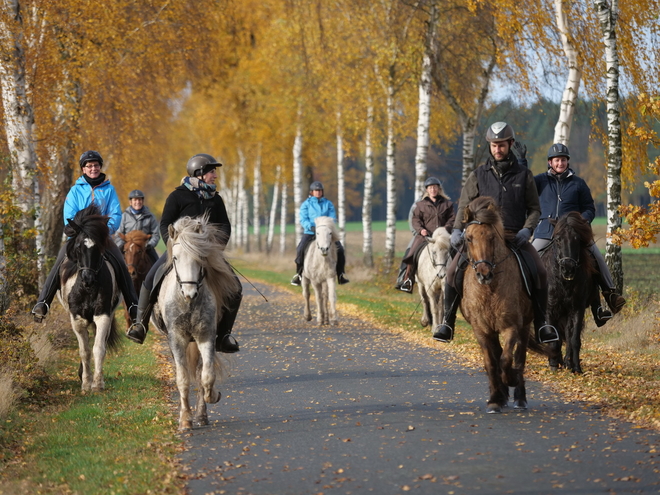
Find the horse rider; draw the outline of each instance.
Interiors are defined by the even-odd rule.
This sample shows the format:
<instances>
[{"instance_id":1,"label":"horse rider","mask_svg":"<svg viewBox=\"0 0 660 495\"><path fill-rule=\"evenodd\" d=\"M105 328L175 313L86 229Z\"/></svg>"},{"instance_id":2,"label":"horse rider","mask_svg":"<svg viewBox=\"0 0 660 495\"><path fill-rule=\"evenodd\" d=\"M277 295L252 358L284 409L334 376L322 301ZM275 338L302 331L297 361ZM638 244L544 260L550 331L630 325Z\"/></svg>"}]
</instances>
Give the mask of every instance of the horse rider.
<instances>
[{"instance_id":1,"label":"horse rider","mask_svg":"<svg viewBox=\"0 0 660 495\"><path fill-rule=\"evenodd\" d=\"M151 236L146 246L146 252L155 264L159 257L155 249L160 239L159 224L155 216L144 203L144 193L137 189L130 192L128 196L130 205L124 210L119 228L117 232L125 235L134 230L139 230ZM122 252L125 242L119 235L115 235L115 242Z\"/></svg>"},{"instance_id":2,"label":"horse rider","mask_svg":"<svg viewBox=\"0 0 660 495\"><path fill-rule=\"evenodd\" d=\"M559 340L557 329L546 322L547 294L547 273L537 252L529 242L533 231L537 224L541 211L538 195L532 172L521 164L511 148L516 139L513 128L505 122L496 122L489 127L486 134L486 139L489 143L490 157L469 175L461 192L454 228L451 237L452 246L458 251L449 268L445 291L445 314L443 323L433 333L433 339L443 342L449 342L453 337L456 314L462 295L462 282L466 264L458 262L465 259L465 247L463 246L464 210L471 201L480 196L490 196L500 208L505 231L512 236L515 247L529 257L537 276L532 288L532 304L534 311L534 324L537 339L541 344Z\"/></svg>"},{"instance_id":3,"label":"horse rider","mask_svg":"<svg viewBox=\"0 0 660 495\"><path fill-rule=\"evenodd\" d=\"M101 171L103 164L103 157L96 151L91 150L83 152L79 159L79 164L82 174L71 188L66 197L63 210L65 223L73 219L78 212L89 206L92 202L98 205L102 214L109 217L108 226L110 235L114 234L119 226L121 219L121 207L115 188ZM137 311L137 296L121 252L114 242L109 242L105 252L106 258L112 265L115 273L118 286L122 293L130 317L134 322ZM66 245L63 245L41 291L37 303L30 313L34 315L35 321L40 322L45 318L49 311L54 297L60 287L60 271L61 265L66 255Z\"/></svg>"},{"instance_id":4,"label":"horse rider","mask_svg":"<svg viewBox=\"0 0 660 495\"><path fill-rule=\"evenodd\" d=\"M404 281L407 270L407 264L403 261L407 256L414 242L417 233L412 225L412 218L418 202L422 199L420 198L415 199L410 208L408 215L408 225L412 235L408 244L404 252L404 255L400 264L399 270L394 288L399 291Z\"/></svg>"},{"instance_id":5,"label":"horse rider","mask_svg":"<svg viewBox=\"0 0 660 495\"><path fill-rule=\"evenodd\" d=\"M300 208L300 222L304 230L304 232L297 247L295 263L296 263L296 273L291 281L291 285L301 286L305 250L314 238L315 234L315 218L325 216L331 217L337 223L335 208L332 202L324 197L324 189L322 183L318 181L310 183L309 196L302 204ZM338 283L341 285L349 282L344 273L345 267L345 253L340 241L336 241L337 251L337 257L336 272L338 279Z\"/></svg>"},{"instance_id":6,"label":"horse rider","mask_svg":"<svg viewBox=\"0 0 660 495\"><path fill-rule=\"evenodd\" d=\"M200 153L191 157L187 163L187 176L183 177L180 184L166 199L160 222L160 232L165 244L169 238L168 228L180 218L187 216L194 218L208 214L210 223L216 224L225 235L217 247L224 250L231 236L231 226L223 199L216 190L215 182L217 178L216 168L222 166L212 155ZM136 343L143 344L147 334L149 321L165 273L159 269L167 260L167 250L151 268L144 281L140 291L136 320L127 332L127 337ZM242 290L239 290L233 297L217 325L216 352L233 353L240 351L238 343L231 333L242 299Z\"/></svg>"},{"instance_id":7,"label":"horse rider","mask_svg":"<svg viewBox=\"0 0 660 495\"><path fill-rule=\"evenodd\" d=\"M417 253L425 246L425 238L432 236L436 228L443 227L451 234L455 219L454 203L450 201L449 197L444 191L441 181L434 177L428 177L424 183L426 191L422 200L415 204L411 221L414 232L413 242L408 252L402 260L406 265L406 272L400 290L405 292L412 293L415 278Z\"/></svg>"},{"instance_id":8,"label":"horse rider","mask_svg":"<svg viewBox=\"0 0 660 495\"><path fill-rule=\"evenodd\" d=\"M534 238L532 245L539 251L550 244L554 230L554 226L549 219L557 219L566 213L573 211L580 213L583 218L591 224L595 216L595 205L590 189L584 180L577 175L569 166L570 155L568 147L561 143L555 143L550 148L547 155L548 163L548 171L534 177L541 204L541 215L539 223L534 232ZM599 274L598 283L609 310L602 307L595 307L594 318L598 326L602 326L605 322L622 309L626 301L616 290L611 274L603 256L594 242L588 247L595 260Z\"/></svg>"}]
</instances>

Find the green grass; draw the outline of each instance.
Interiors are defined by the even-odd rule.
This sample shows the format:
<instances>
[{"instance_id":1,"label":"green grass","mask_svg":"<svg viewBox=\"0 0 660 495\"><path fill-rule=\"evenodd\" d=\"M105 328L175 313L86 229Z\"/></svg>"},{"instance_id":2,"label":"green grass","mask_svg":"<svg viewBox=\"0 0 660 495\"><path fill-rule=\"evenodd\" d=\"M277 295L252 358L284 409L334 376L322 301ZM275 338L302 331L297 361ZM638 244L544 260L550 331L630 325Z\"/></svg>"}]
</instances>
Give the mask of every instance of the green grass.
<instances>
[{"instance_id":1,"label":"green grass","mask_svg":"<svg viewBox=\"0 0 660 495\"><path fill-rule=\"evenodd\" d=\"M36 414L24 410L14 415L11 426L13 433L19 432L24 450L22 472L17 472L15 477L43 487L40 492L76 493L93 494L180 493L171 462L181 442L176 435L176 417L164 398L170 395L160 378L158 362L151 345L138 346L127 342L117 354L108 356L104 368L106 389L103 393L82 394L77 376L78 362L77 347L67 348L53 375L48 392L53 397L44 397L42 406Z\"/></svg>"}]
</instances>

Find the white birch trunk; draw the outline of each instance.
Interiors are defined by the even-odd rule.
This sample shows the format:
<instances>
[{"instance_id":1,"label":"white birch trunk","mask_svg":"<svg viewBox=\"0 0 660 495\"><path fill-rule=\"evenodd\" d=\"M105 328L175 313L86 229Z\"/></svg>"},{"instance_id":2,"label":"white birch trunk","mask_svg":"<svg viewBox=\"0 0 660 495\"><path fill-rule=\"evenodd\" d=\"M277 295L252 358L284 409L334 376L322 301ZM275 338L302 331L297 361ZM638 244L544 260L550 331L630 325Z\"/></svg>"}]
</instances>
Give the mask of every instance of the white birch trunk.
<instances>
[{"instance_id":1,"label":"white birch trunk","mask_svg":"<svg viewBox=\"0 0 660 495\"><path fill-rule=\"evenodd\" d=\"M594 0L594 5L601 27L605 48L607 91L608 145L607 186L607 216L608 220L607 231L606 253L605 258L610 269L616 288L620 294L623 290L623 272L621 247L611 242L611 236L621 225L621 218L618 213L618 209L621 204L621 192L622 142L620 118L619 85L619 73L620 69L616 33L616 26L618 18L618 0L611 0L611 7L607 0Z\"/></svg>"},{"instance_id":2,"label":"white birch trunk","mask_svg":"<svg viewBox=\"0 0 660 495\"><path fill-rule=\"evenodd\" d=\"M278 165L276 169L276 178L275 183L273 189L273 196L270 211L266 244L266 248L267 254L271 252L273 245L274 234L278 201L279 197L279 191L281 179L281 165Z\"/></svg>"},{"instance_id":3,"label":"white birch trunk","mask_svg":"<svg viewBox=\"0 0 660 495\"><path fill-rule=\"evenodd\" d=\"M239 246L244 249L245 252L249 252L249 242L248 215L249 211L247 193L245 186L246 178L246 158L242 150L239 147L238 151L239 161L237 187L238 210L237 214L239 235Z\"/></svg>"},{"instance_id":4,"label":"white birch trunk","mask_svg":"<svg viewBox=\"0 0 660 495\"><path fill-rule=\"evenodd\" d=\"M253 176L253 243L254 247L258 252L262 252L261 233L261 220L260 220L262 188L261 165L261 143L258 148L258 152L254 167Z\"/></svg>"},{"instance_id":5,"label":"white birch trunk","mask_svg":"<svg viewBox=\"0 0 660 495\"><path fill-rule=\"evenodd\" d=\"M387 140L386 173L386 232L384 262L384 272L388 274L392 266L395 254L396 228L396 151L394 124L395 113L394 102L394 88L391 84L388 86L387 99Z\"/></svg>"},{"instance_id":6,"label":"white birch trunk","mask_svg":"<svg viewBox=\"0 0 660 495\"><path fill-rule=\"evenodd\" d=\"M437 8L434 2L431 7L425 49L422 61L422 69L419 84L418 119L417 130L417 143L415 161L415 185L414 198L422 198L424 194L424 183L427 177L428 171L428 153L430 141L429 129L430 129L431 106L433 50L435 43L435 36L437 20Z\"/></svg>"},{"instance_id":7,"label":"white birch trunk","mask_svg":"<svg viewBox=\"0 0 660 495\"><path fill-rule=\"evenodd\" d=\"M345 221L346 217L345 208L345 184L344 161L344 157L343 136L341 124L341 112L337 111L337 126L336 130L337 148L337 183L338 187L337 200L337 213L340 241L345 247Z\"/></svg>"},{"instance_id":8,"label":"white birch trunk","mask_svg":"<svg viewBox=\"0 0 660 495\"><path fill-rule=\"evenodd\" d=\"M18 0L6 0L1 3L0 22L0 41L4 55L0 60L0 84L2 95L4 125L12 171L12 186L15 196L15 204L23 212L22 229L34 228L33 216L39 189L36 177L36 161L35 146L33 134L34 116L27 89L25 52L24 47L23 23L21 15L21 6Z\"/></svg>"},{"instance_id":9,"label":"white birch trunk","mask_svg":"<svg viewBox=\"0 0 660 495\"><path fill-rule=\"evenodd\" d=\"M298 120L293 148L293 184L294 206L295 235L296 245L299 243L303 233L303 229L300 223L300 208L303 202L302 183L302 159L303 141L302 118L302 108L298 109ZM283 194L285 189L283 187Z\"/></svg>"},{"instance_id":10,"label":"white birch trunk","mask_svg":"<svg viewBox=\"0 0 660 495\"><path fill-rule=\"evenodd\" d=\"M568 65L568 76L562 97L560 108L560 112L554 132L554 143L561 143L567 145L569 141L571 129L582 73L578 60L578 53L569 29L568 18L564 9L564 4L563 0L554 0L555 15L562 42L563 49L567 59Z\"/></svg>"},{"instance_id":11,"label":"white birch trunk","mask_svg":"<svg viewBox=\"0 0 660 495\"><path fill-rule=\"evenodd\" d=\"M0 316L4 315L9 307L11 302L9 292L7 285L6 272L6 263L4 239L2 232L3 232L3 223L0 221Z\"/></svg>"},{"instance_id":12,"label":"white birch trunk","mask_svg":"<svg viewBox=\"0 0 660 495\"><path fill-rule=\"evenodd\" d=\"M240 206L238 203L238 177L234 176L231 181L230 194L229 193L230 201L230 205L227 205L228 213L231 225L232 225L232 233L230 245L233 249L235 249L240 246L240 238L241 230L238 224L240 216L239 214L240 210Z\"/></svg>"},{"instance_id":13,"label":"white birch trunk","mask_svg":"<svg viewBox=\"0 0 660 495\"><path fill-rule=\"evenodd\" d=\"M373 171L374 163L372 145L372 130L374 118L373 111L373 106L370 101L368 108L365 135L365 167L364 188L362 214L363 234L363 261L365 266L370 268L374 266L373 257L372 209L373 181Z\"/></svg>"},{"instance_id":14,"label":"white birch trunk","mask_svg":"<svg viewBox=\"0 0 660 495\"><path fill-rule=\"evenodd\" d=\"M288 184L284 181L282 181L282 198L281 203L280 226L280 254L284 256L286 249L286 228L287 214L286 216L287 209L288 193L287 188Z\"/></svg>"}]
</instances>

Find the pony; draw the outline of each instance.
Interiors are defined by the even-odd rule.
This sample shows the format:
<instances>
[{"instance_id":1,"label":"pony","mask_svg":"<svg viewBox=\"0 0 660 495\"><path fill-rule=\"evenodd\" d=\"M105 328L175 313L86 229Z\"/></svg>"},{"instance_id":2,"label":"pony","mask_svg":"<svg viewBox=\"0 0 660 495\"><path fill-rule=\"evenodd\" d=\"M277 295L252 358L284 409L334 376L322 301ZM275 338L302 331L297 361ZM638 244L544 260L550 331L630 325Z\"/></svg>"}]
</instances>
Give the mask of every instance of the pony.
<instances>
[{"instance_id":1,"label":"pony","mask_svg":"<svg viewBox=\"0 0 660 495\"><path fill-rule=\"evenodd\" d=\"M233 294L239 291L238 281L224 255L224 251L220 246L226 244L226 236L215 224L209 223L207 215L200 217L183 217L168 227L169 237L167 245L168 258L164 266L165 271L158 297L153 310L152 321L158 330L166 336L175 363L177 388L180 396L179 427L182 431L192 429L194 420L199 425L208 425L207 403L217 403L221 397L220 392L215 390L215 379L222 380L226 374L225 365L215 352L216 328ZM190 384L198 386L195 414L193 419L189 398Z\"/></svg>"},{"instance_id":2,"label":"pony","mask_svg":"<svg viewBox=\"0 0 660 495\"><path fill-rule=\"evenodd\" d=\"M147 253L146 247L151 235L139 230L132 230L125 234L118 232L119 237L124 241L124 259L137 295L140 293L142 284L146 276L153 265L153 261ZM125 311L126 321L130 321L127 309Z\"/></svg>"},{"instance_id":3,"label":"pony","mask_svg":"<svg viewBox=\"0 0 660 495\"><path fill-rule=\"evenodd\" d=\"M556 221L552 221L555 226L551 244L541 252L541 257L547 270L549 290L548 294L547 321L558 329L560 340L549 344L549 366L556 371L561 365L575 373L582 373L580 360L581 336L584 324L585 309L594 297L598 297L597 287L593 278L596 271L595 262L588 248L594 241L591 226L578 212L569 212ZM566 344L566 354L562 361L562 343Z\"/></svg>"},{"instance_id":4,"label":"pony","mask_svg":"<svg viewBox=\"0 0 660 495\"><path fill-rule=\"evenodd\" d=\"M315 218L316 232L314 242L310 244L304 259L302 278L302 290L305 301L304 312L304 319L309 322L312 318L310 307L310 284L314 288L317 310L317 325L337 325L336 302L336 276L337 248L336 243L339 239L338 233L332 218L325 216Z\"/></svg>"},{"instance_id":5,"label":"pony","mask_svg":"<svg viewBox=\"0 0 660 495\"><path fill-rule=\"evenodd\" d=\"M120 295L116 282L114 270L104 256L108 243L112 242L107 224L109 217L102 215L98 206L94 204L78 212L65 228L64 232L68 239L65 244L66 256L60 268L61 287L59 293L59 299L65 309L69 312L72 329L77 339L81 361L78 373L83 392L98 392L105 388L103 373L103 366L107 351L118 349L121 337L114 315L120 300ZM93 349L90 349L90 329L94 335ZM94 361L94 370L92 375L91 362L92 353Z\"/></svg>"},{"instance_id":6,"label":"pony","mask_svg":"<svg viewBox=\"0 0 660 495\"><path fill-rule=\"evenodd\" d=\"M509 387L514 387L514 410L525 410L527 406L524 372L527 350L530 337L530 324L534 318L531 299L526 292L516 257L507 245L502 220L497 206L491 197L484 196L474 199L464 211L464 236L466 243L467 265L463 283L464 287L460 311L471 326L482 351L485 369L488 376L490 396L487 403L487 413L501 413L503 408L507 406L509 397Z\"/></svg>"},{"instance_id":7,"label":"pony","mask_svg":"<svg viewBox=\"0 0 660 495\"><path fill-rule=\"evenodd\" d=\"M450 259L450 235L444 227L440 227L434 232L420 252L417 264L416 280L423 308L421 324L425 328L430 322L433 330L443 321L444 313L444 286L447 273L447 266Z\"/></svg>"}]
</instances>

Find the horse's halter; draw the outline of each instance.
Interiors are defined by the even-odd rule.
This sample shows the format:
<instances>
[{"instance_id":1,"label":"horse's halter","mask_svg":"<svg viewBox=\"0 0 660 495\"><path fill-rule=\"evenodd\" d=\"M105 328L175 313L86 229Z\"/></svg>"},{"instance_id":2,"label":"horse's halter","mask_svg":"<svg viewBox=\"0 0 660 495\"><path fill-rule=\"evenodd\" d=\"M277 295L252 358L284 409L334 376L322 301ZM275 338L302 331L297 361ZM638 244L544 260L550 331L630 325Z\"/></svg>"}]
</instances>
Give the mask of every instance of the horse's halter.
<instances>
[{"instance_id":1,"label":"horse's halter","mask_svg":"<svg viewBox=\"0 0 660 495\"><path fill-rule=\"evenodd\" d=\"M561 247L554 240L552 241L557 249L555 249L555 257L558 264L561 270L562 276L564 279L569 281L574 279L575 275L580 264L580 254L579 249L577 255L577 259L575 259L570 256L561 256ZM572 276L567 275L568 273L572 273Z\"/></svg>"},{"instance_id":2,"label":"horse's halter","mask_svg":"<svg viewBox=\"0 0 660 495\"><path fill-rule=\"evenodd\" d=\"M448 257L443 264L436 261L436 252L430 248L429 244L434 242L432 238L426 237L426 248L429 253L429 258L434 268L438 268L438 267L446 269L448 264L450 260ZM440 270L439 268L435 276L440 277Z\"/></svg>"},{"instance_id":3,"label":"horse's halter","mask_svg":"<svg viewBox=\"0 0 660 495\"><path fill-rule=\"evenodd\" d=\"M496 267L496 266L502 263L512 255L512 251L510 249L509 252L502 260L496 262L494 261L492 262L488 260L484 259L475 261L468 257L467 261L474 270L476 271L479 264L485 264L489 266L491 273ZM467 223L465 227L465 232L469 226L473 224L481 225L485 223L475 220L474 220ZM499 236L499 232L495 229L494 229L498 234ZM469 247L468 250L468 256L470 256L469 253Z\"/></svg>"},{"instance_id":4,"label":"horse's halter","mask_svg":"<svg viewBox=\"0 0 660 495\"><path fill-rule=\"evenodd\" d=\"M142 248L138 248L137 252L134 252L129 249L130 250L125 250L125 252L131 252L133 259L136 259L141 253L145 253L147 251L146 250ZM140 275L148 273L148 271L139 271L138 268L135 263L126 263L127 268L133 267L135 269L136 273L140 274ZM132 242L131 246L131 250L134 246L138 245L134 242Z\"/></svg>"},{"instance_id":5,"label":"horse's halter","mask_svg":"<svg viewBox=\"0 0 660 495\"><path fill-rule=\"evenodd\" d=\"M186 285L195 285L197 290L199 290L201 286L206 275L206 270L200 266L200 272L199 270L200 275L198 281L182 281L179 275L176 264L176 258L172 256L172 264L174 268L176 276L177 283L181 286ZM173 243L172 247L177 245L180 243Z\"/></svg>"},{"instance_id":6,"label":"horse's halter","mask_svg":"<svg viewBox=\"0 0 660 495\"><path fill-rule=\"evenodd\" d=\"M79 261L76 261L77 269L78 272L85 271L85 270L92 271L97 276L99 272L103 266L105 258L102 254L99 257L99 262L96 268L81 266ZM87 249L91 249L94 245L94 242L89 238L85 238L83 243Z\"/></svg>"}]
</instances>

